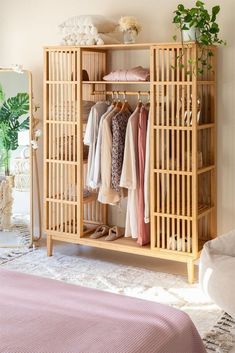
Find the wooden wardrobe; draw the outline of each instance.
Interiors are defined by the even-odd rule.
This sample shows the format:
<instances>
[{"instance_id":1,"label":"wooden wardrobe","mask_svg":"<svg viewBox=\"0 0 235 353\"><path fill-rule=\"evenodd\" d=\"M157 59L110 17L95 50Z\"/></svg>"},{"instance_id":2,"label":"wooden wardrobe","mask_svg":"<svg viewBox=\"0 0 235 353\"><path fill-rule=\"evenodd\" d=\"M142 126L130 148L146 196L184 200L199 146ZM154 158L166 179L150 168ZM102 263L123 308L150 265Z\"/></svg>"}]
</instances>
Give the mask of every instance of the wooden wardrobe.
<instances>
[{"instance_id":1,"label":"wooden wardrobe","mask_svg":"<svg viewBox=\"0 0 235 353\"><path fill-rule=\"evenodd\" d=\"M141 255L188 263L188 282L194 281L194 262L199 256L204 243L216 236L216 73L216 47L209 48L214 55L208 57L210 66L205 66L202 74L197 72L197 61L201 54L201 48L195 43L188 43L183 47L178 43L87 46L52 46L44 48L44 207L45 231L47 235L48 255L52 255L52 242L56 240ZM136 94L140 89L144 92L150 92L151 112L151 139L150 178L151 240L148 246L139 246L133 238L122 238L112 242L105 241L104 238L96 239L88 238L96 226L108 222L108 207L97 202L97 193L93 192L86 198L83 193L87 161L87 151L83 144L85 124L83 113L83 101L105 100L113 89ZM127 56L134 52L136 56L144 50L150 69L150 82L114 82L103 82L102 77L112 70L112 54L118 51ZM89 74L89 81L83 81L83 69Z\"/></svg>"}]
</instances>

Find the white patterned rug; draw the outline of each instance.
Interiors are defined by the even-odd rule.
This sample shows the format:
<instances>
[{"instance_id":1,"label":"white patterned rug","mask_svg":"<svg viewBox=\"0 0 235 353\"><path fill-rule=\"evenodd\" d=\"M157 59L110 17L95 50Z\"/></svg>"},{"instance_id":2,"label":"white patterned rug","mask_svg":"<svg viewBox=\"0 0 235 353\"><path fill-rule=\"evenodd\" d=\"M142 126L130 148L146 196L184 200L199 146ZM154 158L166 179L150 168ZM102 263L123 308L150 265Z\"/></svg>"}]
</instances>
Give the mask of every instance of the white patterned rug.
<instances>
[{"instance_id":1,"label":"white patterned rug","mask_svg":"<svg viewBox=\"0 0 235 353\"><path fill-rule=\"evenodd\" d=\"M190 285L187 283L186 279L180 276L157 272L141 268L92 259L84 256L68 256L57 253L51 257L46 257L46 248L41 248L26 254L25 254L0 265L5 268L32 274L51 278L87 287L94 288L111 292L140 298L166 304L171 305L184 311L190 316L202 337L218 322L223 312L201 292L198 284ZM228 349L216 350L218 347L213 345L213 339L210 333L205 343L213 348L207 352L228 352Z\"/></svg>"},{"instance_id":2,"label":"white patterned rug","mask_svg":"<svg viewBox=\"0 0 235 353\"><path fill-rule=\"evenodd\" d=\"M12 260L27 253L33 250L29 248L31 241L31 236L30 232L29 225L21 219L14 223L13 223L12 227L10 231L0 231L0 265Z\"/></svg>"}]
</instances>

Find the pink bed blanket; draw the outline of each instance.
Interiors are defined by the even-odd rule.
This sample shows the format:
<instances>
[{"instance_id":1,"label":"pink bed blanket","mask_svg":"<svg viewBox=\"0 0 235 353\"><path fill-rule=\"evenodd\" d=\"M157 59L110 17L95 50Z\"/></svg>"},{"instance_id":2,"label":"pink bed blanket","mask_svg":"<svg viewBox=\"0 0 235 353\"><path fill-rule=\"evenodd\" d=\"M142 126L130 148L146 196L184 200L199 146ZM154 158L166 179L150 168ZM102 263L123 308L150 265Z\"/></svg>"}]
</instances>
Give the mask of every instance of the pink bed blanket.
<instances>
[{"instance_id":1,"label":"pink bed blanket","mask_svg":"<svg viewBox=\"0 0 235 353\"><path fill-rule=\"evenodd\" d=\"M7 353L206 353L205 349L197 331L190 318L185 313L170 307L152 302L81 287L53 280L0 269L0 353Z\"/></svg>"}]
</instances>

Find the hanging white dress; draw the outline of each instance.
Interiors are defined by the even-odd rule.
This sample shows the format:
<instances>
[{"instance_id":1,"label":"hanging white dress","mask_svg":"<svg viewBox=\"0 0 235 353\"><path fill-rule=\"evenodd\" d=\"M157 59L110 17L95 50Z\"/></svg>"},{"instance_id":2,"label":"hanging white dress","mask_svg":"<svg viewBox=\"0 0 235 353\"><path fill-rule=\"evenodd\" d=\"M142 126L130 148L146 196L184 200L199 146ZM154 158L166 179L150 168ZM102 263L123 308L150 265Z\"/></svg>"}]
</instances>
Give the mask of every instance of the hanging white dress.
<instances>
[{"instance_id":1,"label":"hanging white dress","mask_svg":"<svg viewBox=\"0 0 235 353\"><path fill-rule=\"evenodd\" d=\"M94 188L96 188L100 187L101 183L101 153L102 133L102 128L104 119L105 119L110 112L114 109L114 105L112 103L112 105L108 107L107 111L104 113L100 119L100 121L98 131L96 146L95 152L94 165L94 173L92 179L92 184Z\"/></svg>"},{"instance_id":2,"label":"hanging white dress","mask_svg":"<svg viewBox=\"0 0 235 353\"><path fill-rule=\"evenodd\" d=\"M131 116L128 121L126 133L125 146L123 164L121 177L120 182L120 186L128 189L128 193L127 208L126 217L125 236L127 237L138 238L137 210L138 200L138 132L139 114L140 110L138 106Z\"/></svg>"},{"instance_id":3,"label":"hanging white dress","mask_svg":"<svg viewBox=\"0 0 235 353\"><path fill-rule=\"evenodd\" d=\"M89 187L93 188L93 184L92 182L94 173L95 151L99 125L100 119L105 112L107 111L108 105L106 102L100 101L102 102L98 102L92 107L89 115L87 124L84 137L84 144L88 146L89 146L88 160L87 169L86 186Z\"/></svg>"}]
</instances>

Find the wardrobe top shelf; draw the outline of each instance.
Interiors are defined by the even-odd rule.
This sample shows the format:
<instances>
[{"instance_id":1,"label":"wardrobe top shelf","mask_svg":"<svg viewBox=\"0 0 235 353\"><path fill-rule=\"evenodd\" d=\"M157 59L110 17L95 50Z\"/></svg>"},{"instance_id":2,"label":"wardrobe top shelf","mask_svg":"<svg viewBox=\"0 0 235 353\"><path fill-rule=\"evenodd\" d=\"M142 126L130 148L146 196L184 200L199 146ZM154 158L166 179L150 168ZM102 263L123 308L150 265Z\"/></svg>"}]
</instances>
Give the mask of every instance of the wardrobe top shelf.
<instances>
[{"instance_id":1,"label":"wardrobe top shelf","mask_svg":"<svg viewBox=\"0 0 235 353\"><path fill-rule=\"evenodd\" d=\"M123 44L112 44L96 45L92 45L88 46L88 45L79 46L75 45L69 46L64 45L44 46L44 49L47 50L51 51L56 50L72 50L76 49L91 50L121 50L150 49L151 47L158 46L163 47L161 46L178 47L182 47L182 43L180 42L158 42L154 43L145 43ZM186 45L184 46L193 46L197 44L194 42L188 42L184 44ZM208 46L208 48L215 48L215 46Z\"/></svg>"},{"instance_id":2,"label":"wardrobe top shelf","mask_svg":"<svg viewBox=\"0 0 235 353\"><path fill-rule=\"evenodd\" d=\"M106 81L102 80L98 81L82 81L82 84L90 85L93 84L104 84L115 85L122 84L141 85L148 85L152 84L156 86L158 85L162 86L171 84L172 85L181 85L183 86L192 85L193 82L192 79L187 81L186 80L180 81ZM80 83L80 81L74 80L46 80L45 83L48 84L76 84ZM216 83L215 80L196 80L197 85L212 85Z\"/></svg>"},{"instance_id":3,"label":"wardrobe top shelf","mask_svg":"<svg viewBox=\"0 0 235 353\"><path fill-rule=\"evenodd\" d=\"M83 84L111 84L115 85L116 84L149 84L152 82L148 81L107 81L102 80L98 81L82 81Z\"/></svg>"},{"instance_id":4,"label":"wardrobe top shelf","mask_svg":"<svg viewBox=\"0 0 235 353\"><path fill-rule=\"evenodd\" d=\"M151 46L160 45L160 43L136 43L132 44L114 44L94 45L85 45L79 46L75 45L69 46L64 45L54 46L45 46L44 49L50 49L48 50L55 49L80 49L78 48L85 49L131 49L149 49ZM164 43L161 43L162 46L167 43ZM169 44L170 46L170 42L166 44L168 45Z\"/></svg>"}]
</instances>

